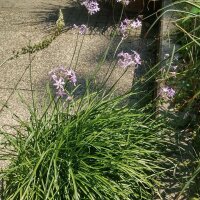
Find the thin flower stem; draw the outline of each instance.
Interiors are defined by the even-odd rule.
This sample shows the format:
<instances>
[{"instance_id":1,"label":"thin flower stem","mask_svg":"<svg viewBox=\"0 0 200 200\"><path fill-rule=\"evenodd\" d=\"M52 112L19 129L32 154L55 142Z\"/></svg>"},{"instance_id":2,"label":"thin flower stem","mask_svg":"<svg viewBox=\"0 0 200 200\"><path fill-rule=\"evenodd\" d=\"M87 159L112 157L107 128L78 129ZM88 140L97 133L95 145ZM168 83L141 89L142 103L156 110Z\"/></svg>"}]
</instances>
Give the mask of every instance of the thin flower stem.
<instances>
[{"instance_id":1,"label":"thin flower stem","mask_svg":"<svg viewBox=\"0 0 200 200\"><path fill-rule=\"evenodd\" d=\"M70 68L72 65L72 64L76 51L78 43L79 33L77 33L76 42L75 47L72 58L70 64Z\"/></svg>"},{"instance_id":2,"label":"thin flower stem","mask_svg":"<svg viewBox=\"0 0 200 200\"><path fill-rule=\"evenodd\" d=\"M127 71L128 69L127 67L124 72L122 74L110 88L108 91L106 91L105 95L108 95L116 85L119 81L124 75Z\"/></svg>"},{"instance_id":3,"label":"thin flower stem","mask_svg":"<svg viewBox=\"0 0 200 200\"><path fill-rule=\"evenodd\" d=\"M125 9L124 3L122 9L120 16L119 22L118 23L122 20L122 18L124 11L124 7Z\"/></svg>"},{"instance_id":4,"label":"thin flower stem","mask_svg":"<svg viewBox=\"0 0 200 200\"><path fill-rule=\"evenodd\" d=\"M8 97L3 105L0 110L0 114L4 109L6 107L7 107L8 102L16 90L18 86L26 72L28 70L29 66L27 66L24 71L22 75L17 82L12 91Z\"/></svg>"},{"instance_id":5,"label":"thin flower stem","mask_svg":"<svg viewBox=\"0 0 200 200\"><path fill-rule=\"evenodd\" d=\"M79 58L81 51L84 39L85 35L83 35L80 47L78 52L77 59L75 65L74 70L76 70L79 59Z\"/></svg>"},{"instance_id":6,"label":"thin flower stem","mask_svg":"<svg viewBox=\"0 0 200 200\"><path fill-rule=\"evenodd\" d=\"M105 80L104 82L103 80L103 83L101 87L102 88L104 88L107 82L111 76L114 70L117 63L117 61L115 61L115 63L111 70L109 74ZM114 62L112 60L112 63L111 64ZM108 70L109 72L110 67ZM111 66L112 65L110 65L110 66Z\"/></svg>"},{"instance_id":7,"label":"thin flower stem","mask_svg":"<svg viewBox=\"0 0 200 200\"><path fill-rule=\"evenodd\" d=\"M30 78L29 76L30 80L30 86L32 98L32 102L34 114L36 117L36 107L34 97L33 85L32 76L32 61L30 51L28 55L29 55L28 59L29 57L29 74Z\"/></svg>"},{"instance_id":8,"label":"thin flower stem","mask_svg":"<svg viewBox=\"0 0 200 200\"><path fill-rule=\"evenodd\" d=\"M74 70L76 70L79 58L80 54L83 44L85 36L85 33L82 38L82 39L78 53L77 58L75 65ZM88 28L89 20L89 14L88 16L87 22L87 26Z\"/></svg>"},{"instance_id":9,"label":"thin flower stem","mask_svg":"<svg viewBox=\"0 0 200 200\"><path fill-rule=\"evenodd\" d=\"M107 55L111 47L111 45L116 36L116 33L118 32L115 31L112 38L111 37L111 41L110 41L108 46L106 50L102 59L97 66L97 68L93 74L92 73L91 77L96 77L97 74L101 68L102 64L104 64L105 61L107 57ZM109 69L110 67L113 62L112 60L109 66Z\"/></svg>"},{"instance_id":10,"label":"thin flower stem","mask_svg":"<svg viewBox=\"0 0 200 200\"><path fill-rule=\"evenodd\" d=\"M103 86L105 86L105 85L112 74L112 72L113 72L116 65L116 62L115 64L107 78L104 83ZM123 38L122 38L115 50L113 57L114 58L116 54L116 53L123 41ZM124 4L123 7L121 11L120 18L118 23L119 25L119 23L122 19L123 14L124 10ZM112 65L113 61L112 61L109 66L108 71L107 69L106 75L108 73L111 65ZM115 32L116 34L116 31Z\"/></svg>"},{"instance_id":11,"label":"thin flower stem","mask_svg":"<svg viewBox=\"0 0 200 200\"><path fill-rule=\"evenodd\" d=\"M124 39L123 40L123 36L122 38L118 44L118 46L117 46L115 51L113 57L114 58L117 52L117 51L122 43Z\"/></svg>"}]
</instances>

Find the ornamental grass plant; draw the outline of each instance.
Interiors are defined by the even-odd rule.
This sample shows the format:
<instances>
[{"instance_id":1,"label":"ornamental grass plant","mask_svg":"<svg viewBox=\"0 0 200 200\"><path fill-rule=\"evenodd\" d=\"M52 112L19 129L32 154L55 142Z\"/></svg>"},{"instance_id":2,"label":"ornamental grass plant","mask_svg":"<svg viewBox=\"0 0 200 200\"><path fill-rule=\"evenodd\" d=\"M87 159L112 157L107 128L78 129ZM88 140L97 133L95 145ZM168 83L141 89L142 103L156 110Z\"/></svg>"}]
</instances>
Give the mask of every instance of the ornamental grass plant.
<instances>
[{"instance_id":1,"label":"ornamental grass plant","mask_svg":"<svg viewBox=\"0 0 200 200\"><path fill-rule=\"evenodd\" d=\"M155 194L160 183L157 180L157 176L163 171L162 164L166 161L161 151L162 147L164 143L163 139L165 132L164 124L159 119L153 120L151 116L141 110L135 110L125 106L119 106L127 95L114 98L110 98L110 96L100 97L94 93L87 95L77 102L70 103L63 109L63 104L54 101L48 106L40 117L33 111L29 122L22 121L20 128L15 129L15 135L10 135L9 133L1 132L5 139L4 148L5 153L3 157L10 160L10 165L1 175L5 183L5 187L3 193L3 198L7 200L16 199L38 200L51 199L110 199L152 199Z\"/></svg>"}]
</instances>

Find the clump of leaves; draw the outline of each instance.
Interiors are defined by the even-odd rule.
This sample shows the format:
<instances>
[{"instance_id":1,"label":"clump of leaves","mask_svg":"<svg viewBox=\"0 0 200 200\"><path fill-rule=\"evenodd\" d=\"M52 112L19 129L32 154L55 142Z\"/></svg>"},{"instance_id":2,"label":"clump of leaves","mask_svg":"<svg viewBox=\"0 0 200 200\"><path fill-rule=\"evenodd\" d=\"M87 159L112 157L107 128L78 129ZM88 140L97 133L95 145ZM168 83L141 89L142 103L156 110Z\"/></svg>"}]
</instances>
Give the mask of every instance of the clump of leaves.
<instances>
[{"instance_id":1,"label":"clump of leaves","mask_svg":"<svg viewBox=\"0 0 200 200\"><path fill-rule=\"evenodd\" d=\"M163 145L163 124L158 120L152 120L150 116L142 111L130 109L126 106L118 106L124 101L124 97L110 98L100 98L95 94L85 96L79 101L69 103L65 108L58 103L52 103L42 115L36 114L36 111L32 112L29 123L21 122L21 129L15 129L16 133L12 134L1 132L5 138L4 149L5 152L2 158L10 160L10 165L1 175L5 181L5 187L3 193L3 197L7 200L37 200L54 199L58 200L87 199L95 200L106 199L110 200L135 199L152 199L158 185L157 176L163 169L161 166L164 160L159 147Z\"/></svg>"},{"instance_id":2,"label":"clump of leaves","mask_svg":"<svg viewBox=\"0 0 200 200\"><path fill-rule=\"evenodd\" d=\"M200 91L199 77L198 75L200 71L200 45L199 41L200 29L200 3L191 1L187 2L183 2L182 5L185 11L182 12L182 14L175 24L179 30L178 35L178 39L179 37L178 43L182 46L179 50L182 56L184 62L180 65L182 65L178 79L180 86L180 94L178 100L184 109L187 106L192 108L194 110L199 111Z\"/></svg>"}]
</instances>

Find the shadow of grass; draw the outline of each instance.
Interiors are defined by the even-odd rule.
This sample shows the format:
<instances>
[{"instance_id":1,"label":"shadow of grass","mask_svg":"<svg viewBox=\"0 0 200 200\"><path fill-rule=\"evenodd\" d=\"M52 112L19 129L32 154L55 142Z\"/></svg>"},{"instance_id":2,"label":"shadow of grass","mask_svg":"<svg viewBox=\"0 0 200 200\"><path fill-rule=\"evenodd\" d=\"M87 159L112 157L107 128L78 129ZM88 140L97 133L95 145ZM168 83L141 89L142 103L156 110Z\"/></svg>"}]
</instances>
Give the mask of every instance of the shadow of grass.
<instances>
[{"instance_id":1,"label":"shadow of grass","mask_svg":"<svg viewBox=\"0 0 200 200\"><path fill-rule=\"evenodd\" d=\"M110 4L106 3L105 2L100 5L101 10L95 14L91 16L89 16L85 7L76 2L68 2L70 3L66 3L66 6L62 6L53 4L44 4L44 5L43 9L39 8L38 11L33 11L33 12L37 17L38 20L35 22L31 22L32 25L43 24L44 24L44 27L47 27L47 30L51 30L54 26L56 22L57 18L58 20L59 9L62 9L63 14L64 18L65 24L66 25L64 31L70 31L74 24L80 25L83 24L87 24L89 28L90 26L90 30L89 34L111 34L111 30L113 30L120 19L122 7L120 5L116 6L113 8ZM132 18L137 17L139 13L131 12L124 12L123 14L123 18L127 17Z\"/></svg>"}]
</instances>

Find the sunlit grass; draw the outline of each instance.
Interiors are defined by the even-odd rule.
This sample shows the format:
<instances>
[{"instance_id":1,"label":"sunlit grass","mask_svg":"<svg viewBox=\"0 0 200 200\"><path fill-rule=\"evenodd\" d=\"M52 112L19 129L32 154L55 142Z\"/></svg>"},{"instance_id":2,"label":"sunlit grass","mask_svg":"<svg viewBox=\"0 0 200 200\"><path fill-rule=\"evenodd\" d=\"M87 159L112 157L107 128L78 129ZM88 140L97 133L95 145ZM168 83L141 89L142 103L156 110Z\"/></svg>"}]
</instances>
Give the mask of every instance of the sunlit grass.
<instances>
[{"instance_id":1,"label":"sunlit grass","mask_svg":"<svg viewBox=\"0 0 200 200\"><path fill-rule=\"evenodd\" d=\"M149 115L138 110L131 109L126 106L121 107L117 106L128 96L114 98L104 97L103 99L93 94L85 96L80 102L70 103L65 109L61 108L58 103L54 103L43 113L42 117L32 114L30 123L26 123L22 122L20 129L16 130L15 136L9 134L4 132L0 133L6 138L5 146L7 149L7 156L11 162L8 168L3 172L2 176L5 182L4 198L8 200L15 199L30 199L82 199L152 199L152 195L155 195L158 186L157 175L163 171L162 164L165 159L161 152L160 147L164 145L163 135L165 131L164 125L159 119L153 120ZM77 103L81 108L77 112Z\"/></svg>"}]
</instances>

